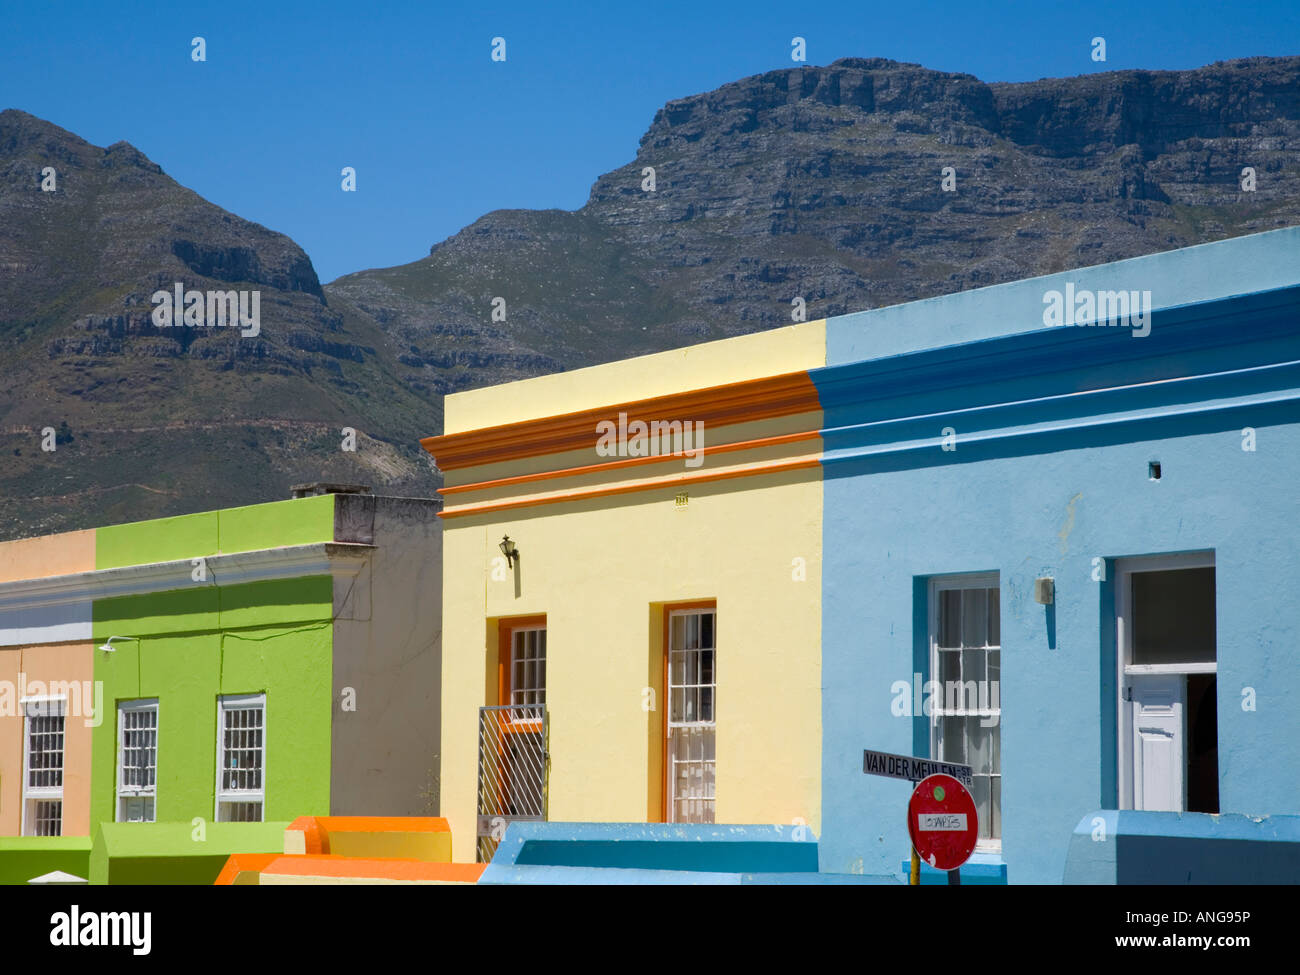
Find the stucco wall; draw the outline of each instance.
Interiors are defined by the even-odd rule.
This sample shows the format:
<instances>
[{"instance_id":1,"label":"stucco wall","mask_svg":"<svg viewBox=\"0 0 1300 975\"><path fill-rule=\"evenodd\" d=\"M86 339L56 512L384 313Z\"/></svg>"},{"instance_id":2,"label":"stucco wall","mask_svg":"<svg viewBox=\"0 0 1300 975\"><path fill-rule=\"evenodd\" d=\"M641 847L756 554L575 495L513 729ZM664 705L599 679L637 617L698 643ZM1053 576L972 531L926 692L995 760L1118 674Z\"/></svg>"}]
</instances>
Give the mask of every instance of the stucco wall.
<instances>
[{"instance_id":1,"label":"stucco wall","mask_svg":"<svg viewBox=\"0 0 1300 975\"><path fill-rule=\"evenodd\" d=\"M101 718L93 680L92 647L88 642L0 648L0 836L17 836L21 833L25 713L19 702L21 694L37 695L59 693L66 694L62 823L62 836L88 836L90 832L91 737Z\"/></svg>"},{"instance_id":2,"label":"stucco wall","mask_svg":"<svg viewBox=\"0 0 1300 975\"><path fill-rule=\"evenodd\" d=\"M96 569L196 558L219 553L229 553L333 540L335 495L329 494L105 527L96 530Z\"/></svg>"},{"instance_id":3,"label":"stucco wall","mask_svg":"<svg viewBox=\"0 0 1300 975\"><path fill-rule=\"evenodd\" d=\"M1256 815L1292 812L1300 805L1300 677L1295 648L1300 640L1300 565L1295 484L1300 477L1300 425L1297 421L1300 345L1294 292L1276 291L1178 309L1193 300L1297 283L1300 230L1293 229L828 322L828 369L814 379L838 403L826 405L828 434L825 479L824 713L822 870L894 872L909 850L904 818L908 786L861 773L863 748L929 754L929 718L894 714L895 682L929 678L925 580L945 573L998 572L1001 591L1002 857L1011 883L1059 883L1071 832L1086 812L1116 806L1118 762L1113 560L1133 556L1212 550L1216 568L1219 799L1222 812ZM1069 278L1097 287L1151 287L1155 301L1176 309L1158 317L1145 339L1106 329L1031 333L1043 288ZM855 354L904 351L964 338L989 341L866 366L850 364ZM1056 602L1050 609L1033 601L1033 581L1041 575L1056 579ZM835 392L836 367L857 379ZM1106 581L1093 581L1095 558L1107 565ZM947 426L956 432L949 451L940 446ZM1152 460L1162 467L1159 481L1148 476Z\"/></svg>"},{"instance_id":4,"label":"stucco wall","mask_svg":"<svg viewBox=\"0 0 1300 975\"><path fill-rule=\"evenodd\" d=\"M1063 882L1071 884L1207 885L1215 884L1294 885L1300 872L1300 815L1260 817L1099 809L1082 817L1071 838Z\"/></svg>"},{"instance_id":5,"label":"stucco wall","mask_svg":"<svg viewBox=\"0 0 1300 975\"><path fill-rule=\"evenodd\" d=\"M368 526L375 549L368 569L355 583L368 588L368 609L338 617L334 628L332 759L330 811L332 815L424 816L438 814L438 773L441 726L441 527L436 500L340 495L338 500L345 524ZM344 590L354 584L350 578L336 579L336 605L344 605ZM355 710L344 710L344 701L354 702Z\"/></svg>"},{"instance_id":6,"label":"stucco wall","mask_svg":"<svg viewBox=\"0 0 1300 975\"><path fill-rule=\"evenodd\" d=\"M451 822L456 860L474 859L478 708L497 703L496 663L499 619L545 613L547 629L547 706L550 723L549 819L646 822L662 817L662 624L664 604L714 599L717 605L717 821L786 824L801 820L816 828L821 804L819 678L821 495L818 470L810 468L672 487L663 485L602 497L546 499L535 506L449 518L444 525L443 618L442 814ZM447 397L445 430L452 434L795 372L825 363L825 322L817 321ZM549 452L449 471L449 486L574 467L583 470L551 486L565 491L630 477L626 472L586 469L600 458L585 446L581 451ZM708 443L817 430L817 417L729 418L725 435L710 429ZM522 554L514 571L506 571L497 543L508 532ZM492 502L518 492L512 485L482 489L475 498ZM769 459L764 447L745 455L746 462ZM690 496L684 507L674 501L680 489Z\"/></svg>"},{"instance_id":7,"label":"stucco wall","mask_svg":"<svg viewBox=\"0 0 1300 975\"><path fill-rule=\"evenodd\" d=\"M265 741L266 821L328 813L329 796L332 579L328 575L224 587L213 586L96 601L94 630L98 641L113 633L141 638L115 644L114 654L96 652L95 677L104 682L105 704L115 710L94 739L92 822L113 822L115 800L116 702L140 698L159 698L159 738L156 815L158 822L214 819L218 695L267 693Z\"/></svg>"},{"instance_id":8,"label":"stucco wall","mask_svg":"<svg viewBox=\"0 0 1300 975\"><path fill-rule=\"evenodd\" d=\"M1289 593L1300 580L1295 524L1294 484L1300 476L1300 425L1261 429L1268 448L1243 456L1237 431L1027 458L895 472L826 482L827 544L824 649L825 716L823 870L875 872L893 870L908 848L903 814L908 786L861 773L862 748L908 752L929 738L916 739L913 720L891 714L892 683L928 669L914 655L915 628L913 579L936 574L995 570L1001 573L1003 814L1004 852L1011 882L1059 883L1069 834L1086 811L1108 805L1115 773L1113 640L1106 628L1108 589L1091 580L1093 558L1213 549L1217 574L1220 802L1222 810L1256 814L1300 808L1300 715L1291 704L1300 692L1294 649L1300 639L1300 609ZM1056 578L1056 646L1048 646L1047 609L1032 600L1035 576ZM1258 691L1258 711L1242 711L1241 692L1248 685ZM1165 475L1159 483L1147 480L1147 463L1159 455ZM833 546L828 537L854 539L850 547Z\"/></svg>"},{"instance_id":9,"label":"stucco wall","mask_svg":"<svg viewBox=\"0 0 1300 975\"><path fill-rule=\"evenodd\" d=\"M816 830L821 802L818 768L820 748L820 481L815 469L692 486L687 507L677 507L672 490L657 489L626 496L518 511L508 520L482 516L454 520L445 527L442 812L451 822L458 861L474 856L477 708L489 700L497 617L547 614L547 704L550 721L550 820L641 822L658 818L662 712L643 710L644 688L660 684L662 603L713 598L717 600L717 818L719 822L789 824L801 818ZM496 582L490 577L498 541L507 532L522 552L517 571ZM797 557L806 561L806 578L796 582L791 567Z\"/></svg>"},{"instance_id":10,"label":"stucco wall","mask_svg":"<svg viewBox=\"0 0 1300 975\"><path fill-rule=\"evenodd\" d=\"M95 550L96 532L92 529L16 540L0 543L0 582L56 576L95 569Z\"/></svg>"}]
</instances>

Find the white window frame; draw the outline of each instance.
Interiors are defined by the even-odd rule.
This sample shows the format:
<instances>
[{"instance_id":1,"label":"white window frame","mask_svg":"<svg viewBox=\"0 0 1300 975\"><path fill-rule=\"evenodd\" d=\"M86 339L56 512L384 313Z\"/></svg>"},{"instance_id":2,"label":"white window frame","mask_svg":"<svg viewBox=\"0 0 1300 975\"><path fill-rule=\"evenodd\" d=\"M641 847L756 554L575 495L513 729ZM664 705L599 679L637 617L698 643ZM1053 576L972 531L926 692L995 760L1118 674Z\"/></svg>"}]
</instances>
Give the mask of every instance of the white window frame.
<instances>
[{"instance_id":1,"label":"white window frame","mask_svg":"<svg viewBox=\"0 0 1300 975\"><path fill-rule=\"evenodd\" d=\"M125 810L129 801L152 800L153 816L143 822L157 822L157 773L160 739L160 722L159 703L157 698L125 700L118 703L117 726L117 777L116 822L129 822ZM128 713L138 713L152 711L154 715L153 733L154 769L154 783L148 786L126 785L124 779L126 717Z\"/></svg>"},{"instance_id":2,"label":"white window frame","mask_svg":"<svg viewBox=\"0 0 1300 975\"><path fill-rule=\"evenodd\" d=\"M541 662L542 670L542 678L539 685L523 688L516 683L515 676L517 637L530 633L542 634L538 639L544 644L548 644L546 623L519 626L510 629L509 650L510 705L512 706L512 721L526 720L531 721L537 720L537 715L521 718L517 715L532 713L521 709L541 709L546 707L546 685L545 668L547 660L547 646L543 645L540 656L530 659ZM540 700L532 702L520 701L515 698L530 695L540 696Z\"/></svg>"},{"instance_id":3,"label":"white window frame","mask_svg":"<svg viewBox=\"0 0 1300 975\"><path fill-rule=\"evenodd\" d=\"M701 822L716 823L717 803L717 754L718 626L717 606L669 610L667 641L667 672L664 676L666 722L668 731L665 751L667 800L666 822ZM714 792L713 797L696 797L699 801L711 803L712 816L708 821L676 819L676 760L672 729L705 729L713 731L714 755L713 760L701 759L701 765L712 765ZM674 685L672 681L672 621L678 617L701 616L706 614L713 615L712 647L706 648L713 652L712 684ZM683 688L702 688L708 686L712 691L711 720L673 721L672 716L672 692L675 686Z\"/></svg>"},{"instance_id":4,"label":"white window frame","mask_svg":"<svg viewBox=\"0 0 1300 975\"><path fill-rule=\"evenodd\" d=\"M214 816L214 822L232 821L222 817L222 806L226 803L250 803L255 802L260 804L260 822L266 822L266 786L268 770L268 730L267 695L263 693L219 696L217 703L218 715L216 749L216 770ZM261 785L260 789L222 790L222 779L226 725L226 716L229 711L254 706L260 707L262 715L261 764Z\"/></svg>"},{"instance_id":5,"label":"white window frame","mask_svg":"<svg viewBox=\"0 0 1300 975\"><path fill-rule=\"evenodd\" d=\"M937 759L939 735L939 719L943 717L997 717L997 722L992 726L998 737L998 820L1001 831L996 839L977 838L975 853L1002 854L1001 826L1003 822L1001 781L1004 777L1001 759L1002 696L1001 691L1003 664L1001 642L995 649L999 650L998 707L946 710L946 688L940 684L939 652L940 592L957 589L999 589L999 614L1002 604L999 572L990 572L967 573L930 577L928 588L928 633L930 680L939 688L938 699L931 698L931 712L929 720L930 756ZM993 804L992 783L990 783L990 803ZM1001 621L999 617L999 637L1001 640Z\"/></svg>"},{"instance_id":6,"label":"white window frame","mask_svg":"<svg viewBox=\"0 0 1300 975\"><path fill-rule=\"evenodd\" d=\"M1132 665L1132 577L1135 573L1200 568L1216 568L1216 600L1218 589L1218 582L1215 551L1210 550L1114 559L1116 635L1116 694L1118 730L1117 738L1118 806L1120 810L1132 810L1134 806L1133 715L1133 703L1125 699L1130 677L1157 674L1217 674L1217 632L1216 637L1216 660L1210 663L1162 664Z\"/></svg>"},{"instance_id":7,"label":"white window frame","mask_svg":"<svg viewBox=\"0 0 1300 975\"><path fill-rule=\"evenodd\" d=\"M34 804L40 802L60 802L59 832L51 835L62 836L64 816L62 807L66 777L67 737L67 699L62 696L36 696L22 699L23 715L23 755L21 819L20 833L24 836L35 836L32 813ZM34 717L46 717L55 716L63 718L61 761L59 768L59 786L30 786L32 731L31 722Z\"/></svg>"}]
</instances>

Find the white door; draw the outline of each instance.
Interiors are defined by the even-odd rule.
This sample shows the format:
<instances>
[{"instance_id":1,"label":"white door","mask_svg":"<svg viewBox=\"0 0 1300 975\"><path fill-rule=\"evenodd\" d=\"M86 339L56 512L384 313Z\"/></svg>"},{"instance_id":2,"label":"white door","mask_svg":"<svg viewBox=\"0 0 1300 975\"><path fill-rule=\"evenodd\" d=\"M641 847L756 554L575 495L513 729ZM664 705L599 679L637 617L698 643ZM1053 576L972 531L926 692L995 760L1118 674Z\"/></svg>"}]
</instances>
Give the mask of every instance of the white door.
<instances>
[{"instance_id":1,"label":"white door","mask_svg":"<svg viewBox=\"0 0 1300 975\"><path fill-rule=\"evenodd\" d=\"M1184 679L1180 673L1130 677L1133 735L1133 808L1140 810L1183 811L1185 791L1184 775L1185 761L1184 709L1183 695Z\"/></svg>"}]
</instances>

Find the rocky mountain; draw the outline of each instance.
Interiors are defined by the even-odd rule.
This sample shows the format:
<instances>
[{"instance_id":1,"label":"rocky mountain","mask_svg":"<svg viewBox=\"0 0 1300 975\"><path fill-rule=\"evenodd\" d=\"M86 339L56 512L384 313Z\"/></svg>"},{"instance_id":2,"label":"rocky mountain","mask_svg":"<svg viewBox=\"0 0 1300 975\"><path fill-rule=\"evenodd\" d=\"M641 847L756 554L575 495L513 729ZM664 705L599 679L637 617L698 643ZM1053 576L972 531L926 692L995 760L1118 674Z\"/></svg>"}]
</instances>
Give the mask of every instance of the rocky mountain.
<instances>
[{"instance_id":1,"label":"rocky mountain","mask_svg":"<svg viewBox=\"0 0 1300 975\"><path fill-rule=\"evenodd\" d=\"M501 211L490 213L408 265L347 275L326 287L326 295L345 297L380 320L401 349L400 360L450 388L481 385L790 323L793 298L804 297L809 320L1300 223L1300 58L1253 58L1179 72L1126 71L1014 84L986 84L977 78L879 59L855 59L769 72L663 106L627 164L597 179L586 204L577 211ZM506 299L506 321L491 321L495 297ZM1245 166L1256 170L1256 190L1240 188ZM944 167L953 168L954 189L943 189ZM653 167L655 190L642 188Z\"/></svg>"},{"instance_id":2,"label":"rocky mountain","mask_svg":"<svg viewBox=\"0 0 1300 975\"><path fill-rule=\"evenodd\" d=\"M627 164L598 178L581 209L491 212L410 264L350 274L322 288L306 254L291 239L219 209L181 186L126 142L103 149L18 110L0 112L0 365L0 538L281 498L295 480L362 481L390 493L430 494L438 477L416 439L439 431L445 393L787 324L794 297L804 298L810 319L1300 223L1300 58L1254 58L1180 72L1128 71L1005 85L874 58L769 72L663 106ZM187 290L260 292L260 330L157 326L150 297L179 283ZM342 450L344 426L356 429L357 451ZM1241 189L1245 167L1255 170L1255 191Z\"/></svg>"},{"instance_id":3,"label":"rocky mountain","mask_svg":"<svg viewBox=\"0 0 1300 975\"><path fill-rule=\"evenodd\" d=\"M440 423L440 402L411 390L420 382L395 358L383 329L341 297L325 297L309 258L291 239L217 208L166 176L159 167L123 141L104 149L24 112L0 112L0 358L6 379L0 392L0 538L288 497L290 483L317 479L370 483L395 492L428 494L436 488L435 471L416 441ZM236 290L259 294L257 336L229 327L157 327L151 295L172 288L206 292ZM344 426L356 430L357 451L344 451Z\"/></svg>"}]
</instances>

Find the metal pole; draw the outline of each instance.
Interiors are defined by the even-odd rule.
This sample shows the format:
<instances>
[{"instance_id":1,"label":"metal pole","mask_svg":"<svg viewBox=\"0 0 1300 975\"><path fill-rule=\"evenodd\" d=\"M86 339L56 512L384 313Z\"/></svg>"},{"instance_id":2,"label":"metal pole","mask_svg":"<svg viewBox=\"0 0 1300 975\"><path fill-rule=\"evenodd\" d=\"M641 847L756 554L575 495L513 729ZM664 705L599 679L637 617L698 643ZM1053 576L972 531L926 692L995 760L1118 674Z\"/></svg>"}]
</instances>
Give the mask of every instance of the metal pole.
<instances>
[{"instance_id":1,"label":"metal pole","mask_svg":"<svg viewBox=\"0 0 1300 975\"><path fill-rule=\"evenodd\" d=\"M961 885L959 869L956 869L948 871L948 885L952 886L955 885Z\"/></svg>"},{"instance_id":2,"label":"metal pole","mask_svg":"<svg viewBox=\"0 0 1300 975\"><path fill-rule=\"evenodd\" d=\"M919 855L913 845L911 852L909 885L914 886L919 885L920 865ZM908 783L914 791L919 781L919 780L912 780Z\"/></svg>"}]
</instances>

